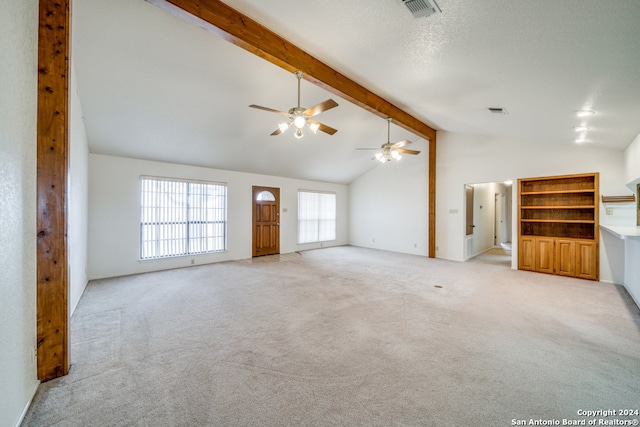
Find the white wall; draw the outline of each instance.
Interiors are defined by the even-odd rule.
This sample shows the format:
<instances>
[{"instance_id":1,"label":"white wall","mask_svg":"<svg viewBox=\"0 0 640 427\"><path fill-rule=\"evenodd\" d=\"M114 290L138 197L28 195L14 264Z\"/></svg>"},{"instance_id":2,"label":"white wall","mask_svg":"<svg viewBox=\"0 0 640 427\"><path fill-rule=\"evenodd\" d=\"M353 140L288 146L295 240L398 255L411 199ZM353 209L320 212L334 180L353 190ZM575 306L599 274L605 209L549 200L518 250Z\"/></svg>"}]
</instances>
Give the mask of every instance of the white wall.
<instances>
[{"instance_id":1,"label":"white wall","mask_svg":"<svg viewBox=\"0 0 640 427\"><path fill-rule=\"evenodd\" d=\"M625 251L625 281L624 283L625 287L636 303L640 308L640 266L638 262L640 258L640 239L624 239Z\"/></svg>"},{"instance_id":2,"label":"white wall","mask_svg":"<svg viewBox=\"0 0 640 427\"><path fill-rule=\"evenodd\" d=\"M373 169L350 184L350 200L349 241L352 245L412 254L428 255L428 152L424 149L421 154L414 156L405 156L399 161L388 162L384 164L377 162Z\"/></svg>"},{"instance_id":3,"label":"white wall","mask_svg":"<svg viewBox=\"0 0 640 427\"><path fill-rule=\"evenodd\" d=\"M348 214L349 190L347 185L325 183L173 164L90 154L89 159L89 238L88 277L94 279L188 266L192 259L198 264L230 260L252 258L252 186L280 187L281 226L280 231L281 238L280 249L282 254L321 247L320 243L297 245L297 190L302 189L336 192L337 198L337 239L332 242L324 242L323 247L348 244ZM158 260L139 261L140 199L139 179L141 175L192 179L228 183L228 251L220 253L194 255Z\"/></svg>"},{"instance_id":4,"label":"white wall","mask_svg":"<svg viewBox=\"0 0 640 427\"><path fill-rule=\"evenodd\" d=\"M0 371L0 427L14 426L18 424L38 385L33 349L36 339L36 157L38 1L34 0L3 1L0 16L0 219L0 259L2 263L0 270Z\"/></svg>"},{"instance_id":5,"label":"white wall","mask_svg":"<svg viewBox=\"0 0 640 427\"><path fill-rule=\"evenodd\" d=\"M87 243L88 221L88 150L87 137L74 69L72 68L71 74L70 99L69 163L68 228L69 290L69 316L72 315L88 282L87 273Z\"/></svg>"},{"instance_id":6,"label":"white wall","mask_svg":"<svg viewBox=\"0 0 640 427\"><path fill-rule=\"evenodd\" d=\"M623 169L624 164L623 153L619 151L590 148L585 145L547 145L535 141L526 143L517 140L439 131L437 143L436 235L437 257L460 261L464 260L464 183L514 181L513 215L516 215L517 193L517 178L593 172L600 172L600 193L605 195L628 194L625 184ZM624 272L613 271L608 257L622 257L622 252L615 248L607 251L601 241L600 260L600 276L603 281L618 281ZM604 224L614 224L627 221L627 211L606 215L601 203L600 208L600 222ZM513 263L517 265L517 221L513 220Z\"/></svg>"},{"instance_id":7,"label":"white wall","mask_svg":"<svg viewBox=\"0 0 640 427\"><path fill-rule=\"evenodd\" d=\"M636 189L635 184L640 183L640 133L625 150L625 183L631 184L630 187L635 193Z\"/></svg>"},{"instance_id":8,"label":"white wall","mask_svg":"<svg viewBox=\"0 0 640 427\"><path fill-rule=\"evenodd\" d=\"M640 264L638 261L640 258L640 240L636 239L628 239L624 240L625 260L625 286L634 299L637 305L640 307ZM629 189L635 194L637 191L637 184L640 183L640 133L625 151L625 179ZM632 205L633 214L627 225L636 225L640 226L637 222L636 210L640 204L638 201L640 194L636 194L637 204Z\"/></svg>"}]
</instances>

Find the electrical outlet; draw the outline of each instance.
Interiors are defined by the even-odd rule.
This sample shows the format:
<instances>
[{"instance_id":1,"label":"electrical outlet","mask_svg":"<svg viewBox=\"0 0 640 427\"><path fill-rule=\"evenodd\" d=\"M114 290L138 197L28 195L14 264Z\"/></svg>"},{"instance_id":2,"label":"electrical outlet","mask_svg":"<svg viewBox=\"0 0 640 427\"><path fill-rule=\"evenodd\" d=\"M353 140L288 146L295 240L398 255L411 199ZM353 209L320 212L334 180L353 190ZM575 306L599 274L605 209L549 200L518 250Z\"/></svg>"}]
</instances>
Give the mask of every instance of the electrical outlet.
<instances>
[{"instance_id":1,"label":"electrical outlet","mask_svg":"<svg viewBox=\"0 0 640 427\"><path fill-rule=\"evenodd\" d=\"M608 215L612 215L613 213L613 208L609 207L607 207L606 210L606 214Z\"/></svg>"}]
</instances>

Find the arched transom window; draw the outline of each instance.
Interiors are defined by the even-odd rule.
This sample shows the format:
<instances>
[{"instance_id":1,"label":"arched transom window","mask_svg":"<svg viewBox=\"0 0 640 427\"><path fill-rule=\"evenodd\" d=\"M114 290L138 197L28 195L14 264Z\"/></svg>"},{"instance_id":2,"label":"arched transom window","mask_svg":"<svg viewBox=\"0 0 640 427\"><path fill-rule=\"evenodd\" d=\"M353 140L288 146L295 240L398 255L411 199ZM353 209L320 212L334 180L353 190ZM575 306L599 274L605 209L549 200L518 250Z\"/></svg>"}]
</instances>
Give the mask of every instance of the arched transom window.
<instances>
[{"instance_id":1,"label":"arched transom window","mask_svg":"<svg viewBox=\"0 0 640 427\"><path fill-rule=\"evenodd\" d=\"M274 195L269 191L264 190L257 194L256 199L258 201L274 201L276 200Z\"/></svg>"}]
</instances>

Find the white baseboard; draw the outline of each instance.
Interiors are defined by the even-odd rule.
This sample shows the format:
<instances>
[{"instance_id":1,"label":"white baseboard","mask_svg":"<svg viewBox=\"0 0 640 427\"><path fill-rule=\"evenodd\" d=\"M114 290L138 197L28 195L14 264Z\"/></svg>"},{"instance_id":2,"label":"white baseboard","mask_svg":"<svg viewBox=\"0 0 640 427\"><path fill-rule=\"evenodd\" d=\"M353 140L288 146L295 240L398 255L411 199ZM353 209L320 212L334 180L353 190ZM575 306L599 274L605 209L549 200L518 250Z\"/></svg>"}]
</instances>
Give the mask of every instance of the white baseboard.
<instances>
[{"instance_id":1,"label":"white baseboard","mask_svg":"<svg viewBox=\"0 0 640 427\"><path fill-rule=\"evenodd\" d=\"M626 284L624 285L623 285L626 291L637 306L640 310L640 299L635 297L633 293L632 294L628 286Z\"/></svg>"},{"instance_id":2,"label":"white baseboard","mask_svg":"<svg viewBox=\"0 0 640 427\"><path fill-rule=\"evenodd\" d=\"M18 419L17 423L15 427L20 427L30 407L33 400L40 384L40 381L38 381L33 390L30 398Z\"/></svg>"}]
</instances>

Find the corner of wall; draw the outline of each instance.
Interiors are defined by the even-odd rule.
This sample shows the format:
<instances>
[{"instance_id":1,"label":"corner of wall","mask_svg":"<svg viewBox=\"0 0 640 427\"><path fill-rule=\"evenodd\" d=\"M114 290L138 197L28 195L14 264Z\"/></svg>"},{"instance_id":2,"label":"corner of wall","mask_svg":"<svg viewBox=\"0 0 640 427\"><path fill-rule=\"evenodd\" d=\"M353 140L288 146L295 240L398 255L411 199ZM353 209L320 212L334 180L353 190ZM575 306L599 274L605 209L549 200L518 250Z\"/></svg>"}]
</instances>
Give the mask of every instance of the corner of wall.
<instances>
[{"instance_id":1,"label":"corner of wall","mask_svg":"<svg viewBox=\"0 0 640 427\"><path fill-rule=\"evenodd\" d=\"M75 70L72 60L71 67L70 108L71 107L69 141L69 191L68 212L69 216L68 224L69 270L69 315L72 315L88 283L87 270L88 228L88 205L89 153L86 129L84 123L78 85L75 74Z\"/></svg>"}]
</instances>

